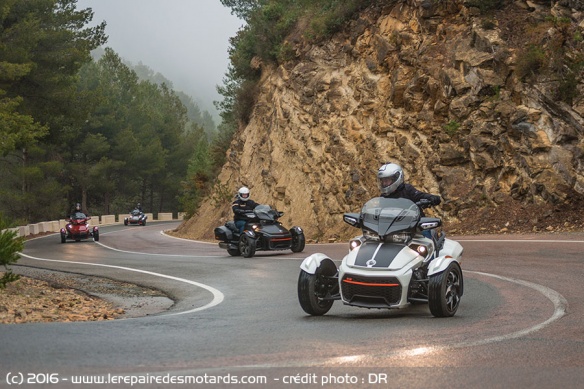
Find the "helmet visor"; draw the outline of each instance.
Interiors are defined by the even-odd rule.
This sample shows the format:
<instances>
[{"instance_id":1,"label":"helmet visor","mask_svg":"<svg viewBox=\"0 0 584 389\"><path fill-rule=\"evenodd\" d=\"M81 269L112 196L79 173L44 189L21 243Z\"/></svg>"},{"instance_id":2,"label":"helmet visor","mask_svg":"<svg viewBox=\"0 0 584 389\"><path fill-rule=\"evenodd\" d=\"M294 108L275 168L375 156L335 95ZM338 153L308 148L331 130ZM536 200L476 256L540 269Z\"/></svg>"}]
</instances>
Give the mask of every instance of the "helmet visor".
<instances>
[{"instance_id":1,"label":"helmet visor","mask_svg":"<svg viewBox=\"0 0 584 389\"><path fill-rule=\"evenodd\" d=\"M240 193L240 197L243 199L245 199L249 198L249 193Z\"/></svg>"},{"instance_id":2,"label":"helmet visor","mask_svg":"<svg viewBox=\"0 0 584 389\"><path fill-rule=\"evenodd\" d=\"M384 188L388 187L394 183L396 182L399 177L399 173L396 173L392 175L387 177L381 177L379 178L379 182L380 188Z\"/></svg>"}]
</instances>

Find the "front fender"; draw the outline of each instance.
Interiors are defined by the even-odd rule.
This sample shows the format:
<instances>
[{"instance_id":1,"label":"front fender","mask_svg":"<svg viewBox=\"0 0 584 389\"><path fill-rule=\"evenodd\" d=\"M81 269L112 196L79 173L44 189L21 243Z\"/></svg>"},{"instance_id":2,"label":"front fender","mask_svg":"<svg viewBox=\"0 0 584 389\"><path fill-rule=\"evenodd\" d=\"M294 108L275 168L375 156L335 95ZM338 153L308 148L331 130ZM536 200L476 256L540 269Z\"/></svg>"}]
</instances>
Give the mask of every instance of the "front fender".
<instances>
[{"instance_id":1,"label":"front fender","mask_svg":"<svg viewBox=\"0 0 584 389\"><path fill-rule=\"evenodd\" d=\"M449 255L445 255L437 258L431 261L428 266L428 276L429 276L445 271L448 266L453 262L457 262L460 266L460 260L456 259Z\"/></svg>"},{"instance_id":2,"label":"front fender","mask_svg":"<svg viewBox=\"0 0 584 389\"><path fill-rule=\"evenodd\" d=\"M325 262L329 262L336 268L333 261L327 256L321 253L315 253L304 259L300 266L301 269L310 274L315 274L321 263Z\"/></svg>"},{"instance_id":3,"label":"front fender","mask_svg":"<svg viewBox=\"0 0 584 389\"><path fill-rule=\"evenodd\" d=\"M249 237L253 239L256 239L256 234L251 230L244 230L243 233Z\"/></svg>"},{"instance_id":4,"label":"front fender","mask_svg":"<svg viewBox=\"0 0 584 389\"><path fill-rule=\"evenodd\" d=\"M428 276L439 273L443 271L448 267L450 263L457 262L460 266L463 252L463 248L458 242L448 239L446 239L443 247L440 251L441 256L433 260L429 263L428 270Z\"/></svg>"},{"instance_id":5,"label":"front fender","mask_svg":"<svg viewBox=\"0 0 584 389\"><path fill-rule=\"evenodd\" d=\"M292 235L299 235L303 234L303 231L301 227L295 226L291 228L290 231Z\"/></svg>"}]
</instances>

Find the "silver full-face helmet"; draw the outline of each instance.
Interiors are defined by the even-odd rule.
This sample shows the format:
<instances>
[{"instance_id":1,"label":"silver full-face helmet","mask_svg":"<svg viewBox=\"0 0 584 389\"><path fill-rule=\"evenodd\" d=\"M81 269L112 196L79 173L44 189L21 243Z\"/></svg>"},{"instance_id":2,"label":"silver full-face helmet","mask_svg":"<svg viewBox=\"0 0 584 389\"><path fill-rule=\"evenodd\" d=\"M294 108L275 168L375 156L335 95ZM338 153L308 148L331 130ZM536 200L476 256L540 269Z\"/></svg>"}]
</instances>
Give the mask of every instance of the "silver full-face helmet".
<instances>
[{"instance_id":1,"label":"silver full-face helmet","mask_svg":"<svg viewBox=\"0 0 584 389\"><path fill-rule=\"evenodd\" d=\"M399 165L392 163L386 163L379 168L377 175L378 181L378 185L382 195L389 195L395 191L404 181L404 174L402 169Z\"/></svg>"},{"instance_id":2,"label":"silver full-face helmet","mask_svg":"<svg viewBox=\"0 0 584 389\"><path fill-rule=\"evenodd\" d=\"M238 191L237 195L238 199L245 202L246 201L250 198L250 190L246 187L241 187Z\"/></svg>"}]
</instances>

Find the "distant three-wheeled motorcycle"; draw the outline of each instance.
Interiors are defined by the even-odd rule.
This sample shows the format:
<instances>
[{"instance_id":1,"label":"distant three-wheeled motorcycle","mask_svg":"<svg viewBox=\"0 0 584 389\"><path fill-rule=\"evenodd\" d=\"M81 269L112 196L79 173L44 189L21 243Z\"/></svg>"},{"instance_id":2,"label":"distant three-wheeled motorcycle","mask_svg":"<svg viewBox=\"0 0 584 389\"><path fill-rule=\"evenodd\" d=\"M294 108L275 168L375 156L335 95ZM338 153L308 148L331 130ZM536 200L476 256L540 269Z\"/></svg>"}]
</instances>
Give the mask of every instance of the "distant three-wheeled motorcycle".
<instances>
[{"instance_id":1,"label":"distant three-wheeled motorcycle","mask_svg":"<svg viewBox=\"0 0 584 389\"><path fill-rule=\"evenodd\" d=\"M95 241L99 241L99 229L96 225L92 227L88 224L91 217L82 212L74 212L67 221L68 222L65 228L61 228L60 231L61 243L66 243L67 240L81 241L82 240L91 238Z\"/></svg>"},{"instance_id":2,"label":"distant three-wheeled motorcycle","mask_svg":"<svg viewBox=\"0 0 584 389\"><path fill-rule=\"evenodd\" d=\"M242 256L248 258L252 257L258 251L285 250L292 250L292 252L300 252L304 250L305 246L305 239L303 231L300 227L295 226L288 230L277 220L284 214L266 205L259 205L252 211L250 211L246 214L247 220L243 233L240 233L234 221L230 221L221 226L214 229L215 239L220 241L219 247L227 250L228 253L233 256Z\"/></svg>"}]
</instances>

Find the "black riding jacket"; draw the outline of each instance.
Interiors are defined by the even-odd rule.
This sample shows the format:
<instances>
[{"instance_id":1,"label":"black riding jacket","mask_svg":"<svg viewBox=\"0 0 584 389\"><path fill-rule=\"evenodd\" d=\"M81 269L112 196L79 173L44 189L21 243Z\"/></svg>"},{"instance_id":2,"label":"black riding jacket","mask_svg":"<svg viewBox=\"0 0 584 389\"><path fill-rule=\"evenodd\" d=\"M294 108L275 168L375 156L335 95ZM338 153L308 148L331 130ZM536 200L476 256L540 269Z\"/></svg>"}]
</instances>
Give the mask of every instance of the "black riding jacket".
<instances>
[{"instance_id":1,"label":"black riding jacket","mask_svg":"<svg viewBox=\"0 0 584 389\"><path fill-rule=\"evenodd\" d=\"M234 221L243 220L247 220L245 213L250 211L256 208L259 204L250 199L246 201L241 200L237 199L232 203L232 208L234 215Z\"/></svg>"}]
</instances>

